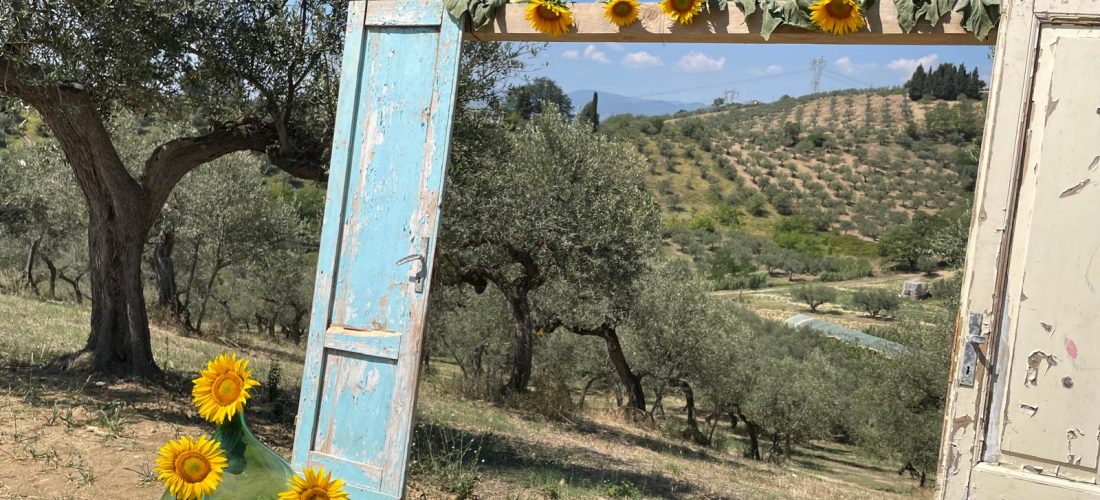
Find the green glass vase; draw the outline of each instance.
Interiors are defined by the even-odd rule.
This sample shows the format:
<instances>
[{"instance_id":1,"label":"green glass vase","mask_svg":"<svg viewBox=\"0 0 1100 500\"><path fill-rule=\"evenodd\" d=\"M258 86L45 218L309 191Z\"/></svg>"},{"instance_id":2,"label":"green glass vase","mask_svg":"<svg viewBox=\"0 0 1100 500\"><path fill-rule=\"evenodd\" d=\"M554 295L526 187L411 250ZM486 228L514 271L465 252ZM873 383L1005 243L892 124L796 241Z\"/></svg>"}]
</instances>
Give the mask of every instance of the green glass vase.
<instances>
[{"instance_id":1,"label":"green glass vase","mask_svg":"<svg viewBox=\"0 0 1100 500\"><path fill-rule=\"evenodd\" d=\"M212 495L205 497L205 500L277 500L278 494L287 488L287 484L293 473L289 463L278 454L258 440L250 431L242 415L238 413L229 421L217 427L214 437L221 445L229 464L223 472L222 482ZM176 500L167 489L160 500Z\"/></svg>"}]
</instances>

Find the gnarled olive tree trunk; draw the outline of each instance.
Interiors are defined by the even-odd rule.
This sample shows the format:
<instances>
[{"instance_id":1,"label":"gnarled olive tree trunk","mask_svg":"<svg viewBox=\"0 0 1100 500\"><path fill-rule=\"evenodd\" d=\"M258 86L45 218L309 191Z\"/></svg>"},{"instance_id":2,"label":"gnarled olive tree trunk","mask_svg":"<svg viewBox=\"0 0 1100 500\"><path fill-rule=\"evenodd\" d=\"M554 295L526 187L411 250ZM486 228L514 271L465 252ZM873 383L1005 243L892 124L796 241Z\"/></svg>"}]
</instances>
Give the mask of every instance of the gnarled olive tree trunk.
<instances>
[{"instance_id":1,"label":"gnarled olive tree trunk","mask_svg":"<svg viewBox=\"0 0 1100 500\"><path fill-rule=\"evenodd\" d=\"M90 332L84 349L59 359L60 368L88 370L124 376L148 377L160 373L152 354L141 267L144 244L171 191L186 173L202 164L236 151L262 151L276 139L271 128L252 122L224 125L205 135L176 139L157 147L146 161L142 174L137 179L130 175L118 153L91 96L80 86L38 86L22 81L0 63L0 75L5 77L4 92L13 94L36 109L59 143L86 201L89 216L88 237L89 274L92 306Z\"/></svg>"}]
</instances>

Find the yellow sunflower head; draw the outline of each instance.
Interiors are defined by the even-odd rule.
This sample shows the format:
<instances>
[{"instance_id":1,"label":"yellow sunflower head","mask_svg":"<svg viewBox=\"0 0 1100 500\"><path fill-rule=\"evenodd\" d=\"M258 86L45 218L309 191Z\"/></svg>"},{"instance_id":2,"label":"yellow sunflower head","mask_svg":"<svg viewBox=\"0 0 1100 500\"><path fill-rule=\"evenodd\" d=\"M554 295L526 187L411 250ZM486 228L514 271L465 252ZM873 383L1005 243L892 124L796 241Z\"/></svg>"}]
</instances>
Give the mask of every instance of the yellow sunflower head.
<instances>
[{"instance_id":1,"label":"yellow sunflower head","mask_svg":"<svg viewBox=\"0 0 1100 500\"><path fill-rule=\"evenodd\" d=\"M347 500L349 495L343 490L344 482L339 479L332 479L330 474L322 468L310 468L303 471L303 474L293 476L287 483L288 489L279 494L278 500Z\"/></svg>"},{"instance_id":2,"label":"yellow sunflower head","mask_svg":"<svg viewBox=\"0 0 1100 500\"><path fill-rule=\"evenodd\" d=\"M251 371L248 367L248 361L238 358L234 355L222 354L209 362L198 378L193 380L194 385L192 390L193 400L203 418L215 424L221 424L230 420L238 413L243 411L244 404L250 396L249 389L260 384L251 378Z\"/></svg>"},{"instance_id":3,"label":"yellow sunflower head","mask_svg":"<svg viewBox=\"0 0 1100 500\"><path fill-rule=\"evenodd\" d=\"M604 14L605 18L614 24L621 27L627 26L636 22L640 11L640 6L637 0L609 0L606 4Z\"/></svg>"},{"instance_id":4,"label":"yellow sunflower head","mask_svg":"<svg viewBox=\"0 0 1100 500\"><path fill-rule=\"evenodd\" d=\"M559 0L531 0L526 10L526 18L534 29L542 33L552 36L556 36L566 33L573 24L572 14L566 6Z\"/></svg>"},{"instance_id":5,"label":"yellow sunflower head","mask_svg":"<svg viewBox=\"0 0 1100 500\"><path fill-rule=\"evenodd\" d=\"M660 7L663 12L678 23L684 25L691 24L695 16L701 12L703 4L703 0L661 0Z\"/></svg>"},{"instance_id":6,"label":"yellow sunflower head","mask_svg":"<svg viewBox=\"0 0 1100 500\"><path fill-rule=\"evenodd\" d=\"M855 32L865 26L865 21L861 13L861 5L854 0L819 0L810 7L811 13L811 21L823 31L836 35L844 35Z\"/></svg>"},{"instance_id":7,"label":"yellow sunflower head","mask_svg":"<svg viewBox=\"0 0 1100 500\"><path fill-rule=\"evenodd\" d=\"M212 494L221 483L223 470L227 465L227 461L219 443L204 435L196 439L190 436L184 436L177 440L170 441L160 449L160 456L156 461L156 471L171 493L178 500L196 500Z\"/></svg>"}]
</instances>

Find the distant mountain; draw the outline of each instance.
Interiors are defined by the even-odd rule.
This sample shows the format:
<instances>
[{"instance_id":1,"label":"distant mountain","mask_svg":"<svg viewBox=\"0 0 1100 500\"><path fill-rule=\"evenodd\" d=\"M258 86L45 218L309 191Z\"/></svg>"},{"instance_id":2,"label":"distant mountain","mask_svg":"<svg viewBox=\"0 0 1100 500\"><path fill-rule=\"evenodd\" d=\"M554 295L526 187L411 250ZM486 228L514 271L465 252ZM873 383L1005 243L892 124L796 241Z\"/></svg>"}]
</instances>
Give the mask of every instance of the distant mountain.
<instances>
[{"instance_id":1,"label":"distant mountain","mask_svg":"<svg viewBox=\"0 0 1100 500\"><path fill-rule=\"evenodd\" d=\"M624 114L647 115L665 115L675 113L680 110L691 111L706 107L706 104L694 102L681 102L629 97L600 91L599 96L598 110L602 119L615 115ZM574 112L577 112L592 99L593 90L578 90L568 94L573 104Z\"/></svg>"}]
</instances>

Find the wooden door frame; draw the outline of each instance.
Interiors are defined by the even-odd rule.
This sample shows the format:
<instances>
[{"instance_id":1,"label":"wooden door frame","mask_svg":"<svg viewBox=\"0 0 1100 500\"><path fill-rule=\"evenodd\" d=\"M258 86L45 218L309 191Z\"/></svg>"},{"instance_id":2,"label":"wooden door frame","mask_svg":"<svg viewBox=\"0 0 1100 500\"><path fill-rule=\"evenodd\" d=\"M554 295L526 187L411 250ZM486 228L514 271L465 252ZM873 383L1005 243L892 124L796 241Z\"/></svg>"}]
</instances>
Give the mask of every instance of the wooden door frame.
<instances>
[{"instance_id":1,"label":"wooden door frame","mask_svg":"<svg viewBox=\"0 0 1100 500\"><path fill-rule=\"evenodd\" d=\"M604 19L602 3L572 4L576 29L552 39L532 29L524 17L525 5L507 4L500 9L492 22L479 30L464 29L462 39L476 41L716 43L766 43L760 36L760 15L745 17L734 5L725 11L705 11L689 26L674 25L659 9L656 3L643 3L638 23L621 28ZM994 120L987 118L985 141L982 148L982 164L967 256L967 273L961 311L993 311L987 287L996 287L997 275L985 267L995 263L1000 267L1005 237L1001 206L1008 208L1014 186L1009 174L987 168L995 145L1018 145L1016 116L1003 127L994 126ZM903 45L989 45L993 34L981 41L963 28L961 14L953 11L936 26L921 21L908 33L899 25L893 0L879 0L864 13L869 28L847 36L836 36L819 31L780 26L772 35L769 43L792 44ZM960 454L942 464L977 463L980 433L974 431L975 425L959 427L960 415L978 425L977 413L988 390L984 372L972 392L951 390L944 433L944 450L965 449L966 454ZM317 297L313 307L307 359L318 359L330 315L331 281L336 250L322 251L318 272ZM402 421L393 440L409 441L418 376L414 368L403 378L409 422ZM370 0L383 10L403 12L400 21L418 22L428 7L409 0ZM366 16L366 0L351 0L348 33L361 38ZM339 213L344 198L326 200L325 239L336 241L341 221L328 216ZM297 468L307 463L312 433L303 432L301 412L293 460ZM355 123L338 123L333 163L343 169L341 152L348 146L347 128ZM420 356L422 323L402 343L402 357ZM299 407L316 409L320 403L315 392L303 391ZM401 446L390 445L395 454L386 462L403 472L407 455L396 452ZM1019 83L1006 81L1006 72L999 72L995 63L993 89ZM343 94L354 91L363 75L359 74L351 81L341 83L341 103L345 102ZM318 381L320 366L307 367L302 381ZM345 53L344 64L362 64L359 53ZM963 345L961 332L956 332L955 353ZM1008 34L1002 33L997 47L1003 47ZM346 188L341 184L328 191L342 193ZM404 484L389 476L387 485ZM362 120L343 110L350 120ZM438 22L435 11L426 16ZM426 305L428 291L426 287L422 299ZM349 78L349 69L344 68L343 78ZM970 441L969 447L957 446ZM958 361L954 355L952 370ZM341 175L333 182L343 182ZM1003 62L1007 54L997 57Z\"/></svg>"}]
</instances>

